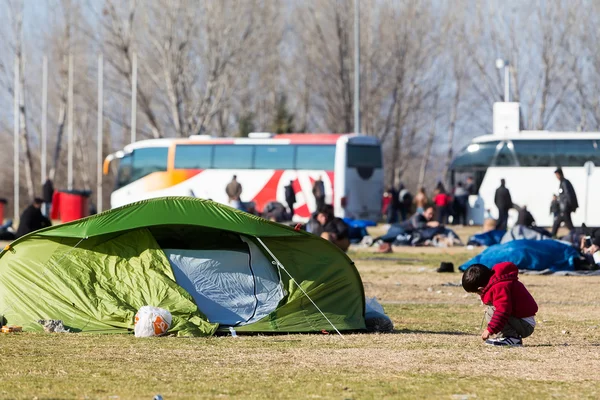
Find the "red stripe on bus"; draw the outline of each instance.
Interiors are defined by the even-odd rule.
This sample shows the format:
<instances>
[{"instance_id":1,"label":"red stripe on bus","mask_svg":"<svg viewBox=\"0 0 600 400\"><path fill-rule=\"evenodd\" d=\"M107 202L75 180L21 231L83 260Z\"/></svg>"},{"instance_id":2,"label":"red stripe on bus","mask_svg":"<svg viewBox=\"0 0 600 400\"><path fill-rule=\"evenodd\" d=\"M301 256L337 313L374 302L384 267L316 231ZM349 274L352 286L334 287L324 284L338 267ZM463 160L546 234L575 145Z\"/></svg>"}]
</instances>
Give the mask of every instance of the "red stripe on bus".
<instances>
[{"instance_id":1,"label":"red stripe on bus","mask_svg":"<svg viewBox=\"0 0 600 400\"><path fill-rule=\"evenodd\" d=\"M279 182L285 170L276 170L272 176L263 188L258 193L253 200L255 203L256 209L260 212L262 212L263 208L268 202L277 200L277 191Z\"/></svg>"}]
</instances>

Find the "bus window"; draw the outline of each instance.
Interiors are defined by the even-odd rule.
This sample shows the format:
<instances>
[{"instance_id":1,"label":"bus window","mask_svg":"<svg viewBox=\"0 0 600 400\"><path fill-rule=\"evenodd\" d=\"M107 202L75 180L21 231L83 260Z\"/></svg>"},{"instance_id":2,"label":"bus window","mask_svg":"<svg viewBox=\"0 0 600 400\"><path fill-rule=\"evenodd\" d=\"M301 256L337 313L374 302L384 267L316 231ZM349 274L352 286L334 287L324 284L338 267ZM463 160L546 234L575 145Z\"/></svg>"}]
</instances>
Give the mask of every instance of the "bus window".
<instances>
[{"instance_id":1,"label":"bus window","mask_svg":"<svg viewBox=\"0 0 600 400\"><path fill-rule=\"evenodd\" d=\"M290 169L294 169L294 147L287 145L257 145L255 148L255 153L254 168L259 169L271 169L275 170Z\"/></svg>"},{"instance_id":2,"label":"bus window","mask_svg":"<svg viewBox=\"0 0 600 400\"><path fill-rule=\"evenodd\" d=\"M349 144L347 148L347 166L351 168L362 168L366 167L371 168L382 168L382 155L380 146L368 145L357 145Z\"/></svg>"},{"instance_id":3,"label":"bus window","mask_svg":"<svg viewBox=\"0 0 600 400\"><path fill-rule=\"evenodd\" d=\"M333 171L335 163L335 145L298 145L296 148L296 169L303 170L320 170Z\"/></svg>"},{"instance_id":4,"label":"bus window","mask_svg":"<svg viewBox=\"0 0 600 400\"><path fill-rule=\"evenodd\" d=\"M451 167L453 169L469 170L471 168L485 168L489 167L495 154L498 141L493 142L473 143L466 147L454 160Z\"/></svg>"},{"instance_id":5,"label":"bus window","mask_svg":"<svg viewBox=\"0 0 600 400\"><path fill-rule=\"evenodd\" d=\"M168 148L164 147L156 147L154 148L140 148L133 151L132 156L132 166L131 181L137 180L151 173L161 171L167 171L167 166Z\"/></svg>"},{"instance_id":6,"label":"bus window","mask_svg":"<svg viewBox=\"0 0 600 400\"><path fill-rule=\"evenodd\" d=\"M206 169L211 167L212 163L212 154L213 146L209 145L176 145L175 156L174 169Z\"/></svg>"},{"instance_id":7,"label":"bus window","mask_svg":"<svg viewBox=\"0 0 600 400\"><path fill-rule=\"evenodd\" d=\"M584 165L588 161L593 161L597 166L600 162L600 150L594 147L594 142L590 140L560 140L556 142L556 162L558 166L564 167L575 166L579 167Z\"/></svg>"},{"instance_id":8,"label":"bus window","mask_svg":"<svg viewBox=\"0 0 600 400\"><path fill-rule=\"evenodd\" d=\"M248 145L215 145L214 149L213 168L218 169L251 169L253 162L253 152L254 146Z\"/></svg>"},{"instance_id":9,"label":"bus window","mask_svg":"<svg viewBox=\"0 0 600 400\"><path fill-rule=\"evenodd\" d=\"M555 152L555 146L553 141L543 140L514 140L513 142L517 158L521 167L531 167L554 166L556 165L554 154Z\"/></svg>"},{"instance_id":10,"label":"bus window","mask_svg":"<svg viewBox=\"0 0 600 400\"><path fill-rule=\"evenodd\" d=\"M512 143L508 143L504 142L501 148L496 155L493 165L495 166L499 166L503 167L508 166L515 166L517 165L514 153L514 148Z\"/></svg>"},{"instance_id":11,"label":"bus window","mask_svg":"<svg viewBox=\"0 0 600 400\"><path fill-rule=\"evenodd\" d=\"M117 175L116 186L118 189L132 182L132 154L127 154L123 157L118 160L119 165Z\"/></svg>"}]
</instances>

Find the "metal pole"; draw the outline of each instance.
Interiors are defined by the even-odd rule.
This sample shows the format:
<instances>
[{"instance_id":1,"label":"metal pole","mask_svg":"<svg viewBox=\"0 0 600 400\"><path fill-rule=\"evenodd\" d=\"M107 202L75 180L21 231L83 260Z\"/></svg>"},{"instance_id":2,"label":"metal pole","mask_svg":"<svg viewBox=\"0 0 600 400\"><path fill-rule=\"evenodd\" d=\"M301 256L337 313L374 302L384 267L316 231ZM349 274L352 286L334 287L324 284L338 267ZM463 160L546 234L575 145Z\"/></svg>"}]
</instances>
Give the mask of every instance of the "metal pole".
<instances>
[{"instance_id":1,"label":"metal pole","mask_svg":"<svg viewBox=\"0 0 600 400\"><path fill-rule=\"evenodd\" d=\"M103 208L102 199L103 195L102 188L102 165L103 161L102 157L103 149L103 80L103 57L101 53L98 58L98 93L97 124L97 197L97 208L98 212L102 212Z\"/></svg>"},{"instance_id":2,"label":"metal pole","mask_svg":"<svg viewBox=\"0 0 600 400\"><path fill-rule=\"evenodd\" d=\"M132 59L132 81L131 104L131 143L134 143L136 140L136 122L137 100L137 55L134 51Z\"/></svg>"},{"instance_id":3,"label":"metal pole","mask_svg":"<svg viewBox=\"0 0 600 400\"><path fill-rule=\"evenodd\" d=\"M68 59L69 64L68 65L68 171L67 184L68 190L73 190L73 58L72 54L69 54Z\"/></svg>"},{"instance_id":4,"label":"metal pole","mask_svg":"<svg viewBox=\"0 0 600 400\"><path fill-rule=\"evenodd\" d=\"M354 0L354 45L355 49L354 66L355 77L354 98L354 129L355 133L359 134L361 130L360 121L360 11L359 0Z\"/></svg>"},{"instance_id":5,"label":"metal pole","mask_svg":"<svg viewBox=\"0 0 600 400\"><path fill-rule=\"evenodd\" d=\"M588 218L587 220L588 214L588 203L589 187L590 175L586 173L586 179L585 196L585 200L584 217L584 221L587 225L588 222Z\"/></svg>"},{"instance_id":6,"label":"metal pole","mask_svg":"<svg viewBox=\"0 0 600 400\"><path fill-rule=\"evenodd\" d=\"M13 108L14 116L14 132L13 130L14 138L14 164L13 168L14 174L14 194L13 192L14 200L14 218L15 224L19 217L19 207L20 181L19 164L20 166L19 131L20 126L19 121L19 107L20 93L19 78L20 80L19 71L19 65L18 58L15 58L14 67L14 110Z\"/></svg>"},{"instance_id":7,"label":"metal pole","mask_svg":"<svg viewBox=\"0 0 600 400\"><path fill-rule=\"evenodd\" d=\"M47 178L47 102L48 92L47 88L48 80L48 60L46 56L43 56L43 61L42 104L42 111L41 132L42 138L41 171L41 183L44 184Z\"/></svg>"},{"instance_id":8,"label":"metal pole","mask_svg":"<svg viewBox=\"0 0 600 400\"><path fill-rule=\"evenodd\" d=\"M505 86L504 101L509 103L510 99L509 96L510 94L509 89L510 83L509 66L508 62L505 62L504 71L505 78L504 76Z\"/></svg>"}]
</instances>

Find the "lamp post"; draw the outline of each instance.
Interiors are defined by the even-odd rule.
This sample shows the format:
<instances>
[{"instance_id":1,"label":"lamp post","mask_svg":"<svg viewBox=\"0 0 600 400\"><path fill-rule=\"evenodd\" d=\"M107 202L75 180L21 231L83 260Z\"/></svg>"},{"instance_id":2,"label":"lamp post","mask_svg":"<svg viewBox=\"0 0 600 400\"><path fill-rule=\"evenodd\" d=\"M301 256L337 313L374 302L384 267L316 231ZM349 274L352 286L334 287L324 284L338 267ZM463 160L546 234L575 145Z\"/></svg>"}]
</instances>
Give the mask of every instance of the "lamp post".
<instances>
[{"instance_id":1,"label":"lamp post","mask_svg":"<svg viewBox=\"0 0 600 400\"><path fill-rule=\"evenodd\" d=\"M509 64L508 60L504 60L500 58L496 60L496 69L500 69L504 68L504 102L508 102L510 101L509 96L510 93L509 88L510 83L509 68Z\"/></svg>"},{"instance_id":2,"label":"lamp post","mask_svg":"<svg viewBox=\"0 0 600 400\"><path fill-rule=\"evenodd\" d=\"M354 76L354 133L360 134L361 129L360 122L360 9L359 0L354 0L354 5Z\"/></svg>"}]
</instances>

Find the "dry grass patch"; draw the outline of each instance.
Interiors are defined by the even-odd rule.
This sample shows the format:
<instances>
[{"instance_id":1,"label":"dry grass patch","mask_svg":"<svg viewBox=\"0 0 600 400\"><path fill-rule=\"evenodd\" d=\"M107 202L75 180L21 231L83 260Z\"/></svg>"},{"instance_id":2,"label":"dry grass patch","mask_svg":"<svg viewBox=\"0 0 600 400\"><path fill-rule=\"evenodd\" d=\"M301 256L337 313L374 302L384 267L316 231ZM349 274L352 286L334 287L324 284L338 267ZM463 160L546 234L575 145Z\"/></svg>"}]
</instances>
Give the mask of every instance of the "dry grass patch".
<instances>
[{"instance_id":1,"label":"dry grass patch","mask_svg":"<svg viewBox=\"0 0 600 400\"><path fill-rule=\"evenodd\" d=\"M343 399L404 398L481 399L531 398L599 398L600 382L596 372L600 363L600 315L595 288L600 282L600 277L522 276L523 280L540 304L536 331L523 348L493 348L482 345L479 336L484 308L475 295L465 295L461 287L445 285L460 282L461 273L439 274L434 272L436 264L443 257L467 257L466 251L451 254L438 250L431 253L418 253L410 264L393 261L370 261L357 254L357 265L365 283L366 296L379 298L398 329L392 334L345 334L343 338L332 335L301 335L139 339L126 335L47 334L0 335L0 358L5 367L0 372L0 398L72 398L127 399L150 398L159 392L165 399L184 398L320 398Z\"/></svg>"}]
</instances>

